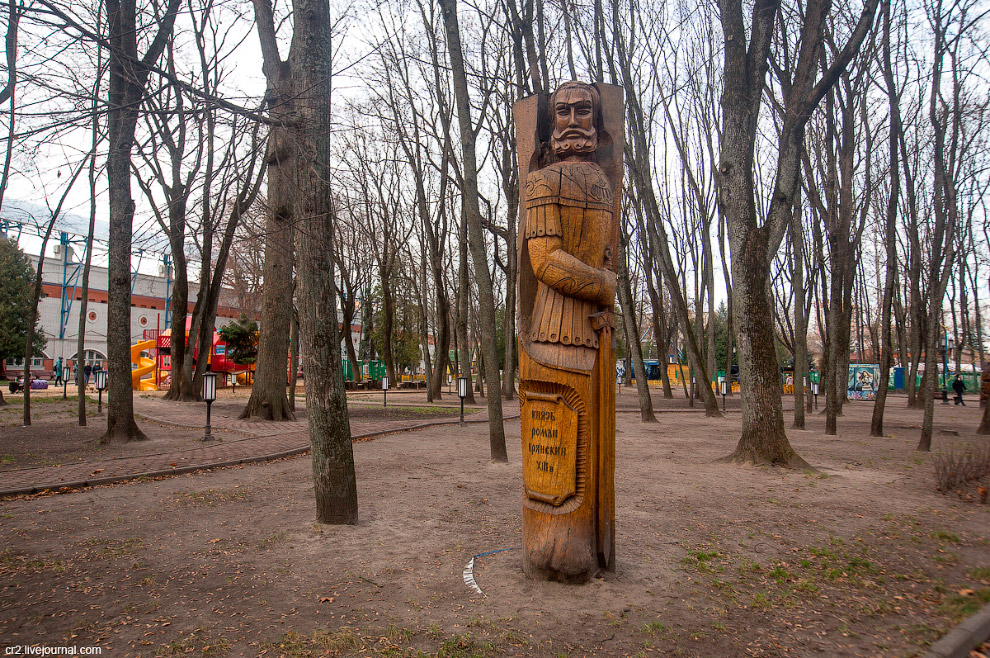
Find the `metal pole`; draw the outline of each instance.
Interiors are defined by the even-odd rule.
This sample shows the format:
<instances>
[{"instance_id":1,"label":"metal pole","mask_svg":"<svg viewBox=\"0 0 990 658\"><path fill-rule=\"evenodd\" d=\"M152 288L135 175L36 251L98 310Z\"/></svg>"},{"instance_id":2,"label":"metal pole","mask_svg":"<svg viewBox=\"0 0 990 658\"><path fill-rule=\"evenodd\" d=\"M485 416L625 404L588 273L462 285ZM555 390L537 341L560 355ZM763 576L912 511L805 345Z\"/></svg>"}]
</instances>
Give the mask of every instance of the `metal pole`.
<instances>
[{"instance_id":1,"label":"metal pole","mask_svg":"<svg viewBox=\"0 0 990 658\"><path fill-rule=\"evenodd\" d=\"M213 439L211 431L211 406L212 402L207 401L207 410L206 421L205 434L202 441L208 441Z\"/></svg>"},{"instance_id":2,"label":"metal pole","mask_svg":"<svg viewBox=\"0 0 990 658\"><path fill-rule=\"evenodd\" d=\"M102 389L100 389L98 395L98 415L102 415Z\"/></svg>"},{"instance_id":3,"label":"metal pole","mask_svg":"<svg viewBox=\"0 0 990 658\"><path fill-rule=\"evenodd\" d=\"M464 400L463 396L460 400L460 424L463 425L464 423Z\"/></svg>"}]
</instances>

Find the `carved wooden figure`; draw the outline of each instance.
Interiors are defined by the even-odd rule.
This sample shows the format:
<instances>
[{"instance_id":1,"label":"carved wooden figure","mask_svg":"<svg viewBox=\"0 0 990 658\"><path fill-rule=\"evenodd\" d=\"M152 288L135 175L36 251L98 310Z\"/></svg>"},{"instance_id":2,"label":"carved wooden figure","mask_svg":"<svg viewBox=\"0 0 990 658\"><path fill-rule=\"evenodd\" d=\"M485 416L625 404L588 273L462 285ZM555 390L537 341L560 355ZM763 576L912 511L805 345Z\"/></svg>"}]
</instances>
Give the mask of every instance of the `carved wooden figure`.
<instances>
[{"instance_id":1,"label":"carved wooden figure","mask_svg":"<svg viewBox=\"0 0 990 658\"><path fill-rule=\"evenodd\" d=\"M615 374L613 309L616 286L615 264L621 203L623 93L620 87L567 82L548 98L535 96L517 102L515 111L523 213L519 228L519 288L520 390L524 481L523 524L524 571L531 578L583 583L602 570L614 570L614 524Z\"/></svg>"}]
</instances>

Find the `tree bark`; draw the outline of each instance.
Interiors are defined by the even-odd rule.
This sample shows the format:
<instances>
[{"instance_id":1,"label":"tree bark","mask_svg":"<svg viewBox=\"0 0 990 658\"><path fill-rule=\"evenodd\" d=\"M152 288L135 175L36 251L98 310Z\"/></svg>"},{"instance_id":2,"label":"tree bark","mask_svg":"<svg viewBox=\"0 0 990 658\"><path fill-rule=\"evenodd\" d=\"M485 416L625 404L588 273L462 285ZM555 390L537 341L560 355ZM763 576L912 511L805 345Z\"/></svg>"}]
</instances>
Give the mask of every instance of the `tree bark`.
<instances>
[{"instance_id":1,"label":"tree bark","mask_svg":"<svg viewBox=\"0 0 990 658\"><path fill-rule=\"evenodd\" d=\"M462 197L462 216L468 227L471 252L479 294L481 322L484 327L495 327L495 311L491 275L488 266L478 195L477 166L475 151L475 135L471 121L469 95L456 11L456 0L439 0L445 28L452 71L462 151L463 178ZM493 340L482 341L486 385L491 393L487 397L488 404L491 457L493 461L508 462L504 432L496 346Z\"/></svg>"},{"instance_id":2,"label":"tree bark","mask_svg":"<svg viewBox=\"0 0 990 658\"><path fill-rule=\"evenodd\" d=\"M732 264L734 324L739 334L739 355L742 393L742 435L730 460L807 467L790 445L783 426L780 373L777 364L773 318L774 307L769 287L771 261L789 224L800 173L800 156L807 119L857 52L871 25L877 4L869 0L850 39L816 81L817 74L822 66L824 22L831 4L814 0L807 4L802 29L802 45L793 80L787 80L783 124L779 135L776 174L765 223L759 224L755 200L755 141L766 77L769 53L779 8L775 0L759 1L754 5L750 28L744 26L742 0L720 0L719 9L724 38L724 85L722 97L722 129L720 137L719 204L726 218Z\"/></svg>"},{"instance_id":3,"label":"tree bark","mask_svg":"<svg viewBox=\"0 0 990 658\"><path fill-rule=\"evenodd\" d=\"M638 326L629 278L627 257L628 241L624 229L620 234L620 241L617 265L617 277L619 301L623 315L623 322L626 332L629 350L632 356L633 367L635 372L641 413L641 422L648 423L658 422L655 415L642 353Z\"/></svg>"},{"instance_id":4,"label":"tree bark","mask_svg":"<svg viewBox=\"0 0 990 658\"><path fill-rule=\"evenodd\" d=\"M296 89L300 90L295 102L300 119L296 133L297 150L293 168L296 216L300 223L299 240L299 319L304 348L306 380L306 397L318 522L354 525L358 520L357 491L346 398L343 382L337 314L338 305L332 277L333 232L330 223L330 121L331 39L329 6L327 0L293 0L294 31L289 60ZM282 372L286 354L282 351Z\"/></svg>"},{"instance_id":5,"label":"tree bark","mask_svg":"<svg viewBox=\"0 0 990 658\"><path fill-rule=\"evenodd\" d=\"M880 380L877 390L871 424L871 436L880 437L884 436L883 421L892 363L892 315L893 295L897 273L896 230L897 206L900 194L899 159L898 149L901 126L899 107L899 95L896 88L890 51L891 0L882 0L883 37L882 41L883 59L883 73L887 89L890 121L889 167L890 187L885 216L885 234L886 264L881 313Z\"/></svg>"},{"instance_id":6,"label":"tree bark","mask_svg":"<svg viewBox=\"0 0 990 658\"><path fill-rule=\"evenodd\" d=\"M136 9L135 0L107 0L110 50L109 61L110 71L108 115L109 148L107 166L110 216L109 226L108 311L107 331L109 396L106 434L101 438L101 442L108 443L148 439L134 421L130 355L130 267L134 206L131 191L131 156L140 104L146 85L150 66L158 60L170 38L180 0L169 0L159 23L159 28L143 57L138 57Z\"/></svg>"},{"instance_id":7,"label":"tree bark","mask_svg":"<svg viewBox=\"0 0 990 658\"><path fill-rule=\"evenodd\" d=\"M256 374L250 397L240 417L280 421L295 419L286 395L290 324L292 287L293 250L295 212L294 201L299 196L292 177L294 168L304 166L297 162L296 145L288 125L293 120L294 108L293 82L288 64L279 58L270 0L253 0L263 58L263 71L266 77L271 121L267 156L268 164L268 203L266 228L264 277L262 311Z\"/></svg>"}]
</instances>

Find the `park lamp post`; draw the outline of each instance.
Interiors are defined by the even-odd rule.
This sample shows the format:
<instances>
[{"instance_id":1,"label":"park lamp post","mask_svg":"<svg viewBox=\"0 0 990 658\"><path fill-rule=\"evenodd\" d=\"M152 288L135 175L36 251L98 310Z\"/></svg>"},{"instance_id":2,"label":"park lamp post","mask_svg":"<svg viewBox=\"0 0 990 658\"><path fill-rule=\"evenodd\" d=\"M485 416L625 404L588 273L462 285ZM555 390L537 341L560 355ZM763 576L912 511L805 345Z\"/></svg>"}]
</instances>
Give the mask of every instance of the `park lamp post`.
<instances>
[{"instance_id":1,"label":"park lamp post","mask_svg":"<svg viewBox=\"0 0 990 658\"><path fill-rule=\"evenodd\" d=\"M460 399L460 424L464 425L464 401L468 394L468 378L463 376L457 377L457 392Z\"/></svg>"},{"instance_id":2,"label":"park lamp post","mask_svg":"<svg viewBox=\"0 0 990 658\"><path fill-rule=\"evenodd\" d=\"M726 396L728 392L728 383L725 377L719 377L719 387L723 402L723 413L727 412L726 411Z\"/></svg>"},{"instance_id":3,"label":"park lamp post","mask_svg":"<svg viewBox=\"0 0 990 658\"><path fill-rule=\"evenodd\" d=\"M107 380L108 372L105 370L99 370L94 374L95 380L95 385L99 393L98 404L98 415L102 415L102 393L107 387Z\"/></svg>"},{"instance_id":4,"label":"park lamp post","mask_svg":"<svg viewBox=\"0 0 990 658\"><path fill-rule=\"evenodd\" d=\"M389 379L387 375L384 375L381 382L383 393L383 408L387 410L387 392L389 389Z\"/></svg>"},{"instance_id":5,"label":"park lamp post","mask_svg":"<svg viewBox=\"0 0 990 658\"><path fill-rule=\"evenodd\" d=\"M207 405L206 423L204 436L202 440L207 441L214 440L211 430L211 405L216 399L216 385L217 373L210 371L203 374L203 383L202 396Z\"/></svg>"},{"instance_id":6,"label":"park lamp post","mask_svg":"<svg viewBox=\"0 0 990 658\"><path fill-rule=\"evenodd\" d=\"M814 397L815 405L815 409L818 410L818 401L819 389L820 385L818 381L812 381L812 393Z\"/></svg>"}]
</instances>

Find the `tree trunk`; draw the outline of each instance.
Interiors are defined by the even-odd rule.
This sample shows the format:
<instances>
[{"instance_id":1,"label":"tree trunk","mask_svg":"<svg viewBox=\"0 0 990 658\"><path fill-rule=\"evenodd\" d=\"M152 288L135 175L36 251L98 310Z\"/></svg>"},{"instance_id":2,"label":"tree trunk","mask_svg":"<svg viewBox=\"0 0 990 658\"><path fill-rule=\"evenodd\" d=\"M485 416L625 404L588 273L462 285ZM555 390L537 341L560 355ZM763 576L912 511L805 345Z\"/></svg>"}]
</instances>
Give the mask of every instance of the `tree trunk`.
<instances>
[{"instance_id":1,"label":"tree trunk","mask_svg":"<svg viewBox=\"0 0 990 658\"><path fill-rule=\"evenodd\" d=\"M51 236L58 214L57 210L52 215L42 241L36 272L34 289L23 358L23 425L26 427L31 425L31 407L30 403L32 378L30 370L33 353L33 339L35 334L38 318L39 304L41 296L43 279L43 270L47 245Z\"/></svg>"},{"instance_id":2,"label":"tree trunk","mask_svg":"<svg viewBox=\"0 0 990 658\"><path fill-rule=\"evenodd\" d=\"M890 148L889 163L890 189L886 208L885 229L886 266L881 311L881 327L880 380L877 390L871 424L871 436L880 437L884 436L883 421L892 363L892 339L891 319L894 289L897 273L896 230L897 206L900 194L898 139L901 129L898 99L890 53L890 0L883 0L882 5L883 35L882 39L884 75L888 94L890 122Z\"/></svg>"},{"instance_id":3,"label":"tree trunk","mask_svg":"<svg viewBox=\"0 0 990 658\"><path fill-rule=\"evenodd\" d=\"M456 330L457 354L460 377L468 378L467 395L464 399L465 404L475 405L474 388L471 368L472 360L472 350L467 336L468 318L470 299L470 280L467 256L467 229L466 220L463 216L458 230L459 236L458 287Z\"/></svg>"},{"instance_id":4,"label":"tree trunk","mask_svg":"<svg viewBox=\"0 0 990 658\"><path fill-rule=\"evenodd\" d=\"M298 197L298 193L287 180L273 186L272 179L288 175L294 156L269 167L269 204L274 204L268 219L265 252L263 303L255 381L247 405L239 417L281 421L295 419L286 396L291 309L294 219L293 196ZM201 345L201 354L205 345ZM335 316L333 324L337 324Z\"/></svg>"},{"instance_id":5,"label":"tree trunk","mask_svg":"<svg viewBox=\"0 0 990 658\"><path fill-rule=\"evenodd\" d=\"M481 321L484 327L495 327L495 312L491 274L488 268L487 257L478 196L477 165L475 151L475 138L470 113L470 101L458 26L455 0L439 0L447 37L447 45L450 56L462 151L463 177L462 200L462 216L468 227L471 252L479 294ZM495 340L482 341L486 383L490 393L487 398L488 404L491 457L493 461L507 462L500 390L497 354Z\"/></svg>"},{"instance_id":6,"label":"tree trunk","mask_svg":"<svg viewBox=\"0 0 990 658\"><path fill-rule=\"evenodd\" d=\"M170 0L159 23L159 28L143 58L138 57L136 9L134 0L107 0L110 52L109 60L110 72L108 107L108 129L109 145L107 168L110 216L109 221L108 310L107 332L109 397L108 402L107 431L100 442L109 443L148 439L134 421L130 355L130 267L134 206L131 191L131 154L140 104L149 72L148 66L157 61L170 37L180 0Z\"/></svg>"},{"instance_id":7,"label":"tree trunk","mask_svg":"<svg viewBox=\"0 0 990 658\"><path fill-rule=\"evenodd\" d=\"M639 332L628 272L627 257L627 238L624 230L620 235L620 241L617 265L617 277L619 302L621 306L629 350L632 356L633 366L635 372L641 412L641 422L648 423L657 422L649 389L649 385L642 354Z\"/></svg>"},{"instance_id":8,"label":"tree trunk","mask_svg":"<svg viewBox=\"0 0 990 658\"><path fill-rule=\"evenodd\" d=\"M289 393L289 405L292 412L296 412L296 397L298 373L298 364L300 356L300 336L298 315L294 309L291 316L290 337Z\"/></svg>"},{"instance_id":9,"label":"tree trunk","mask_svg":"<svg viewBox=\"0 0 990 658\"><path fill-rule=\"evenodd\" d=\"M296 144L288 122L294 111L294 86L289 67L281 60L278 52L270 0L253 0L269 99L271 125L266 157L268 164L268 202L266 228L263 296L256 374L250 397L239 418L259 418L278 421L294 419L286 394L291 309L294 223L298 219L294 206L299 191L294 187L293 170L306 165L297 162ZM207 347L201 342L200 352Z\"/></svg>"},{"instance_id":10,"label":"tree trunk","mask_svg":"<svg viewBox=\"0 0 990 658\"><path fill-rule=\"evenodd\" d=\"M337 313L338 305L333 281L332 248L333 232L330 222L330 186L332 179L330 164L330 63L331 25L327 0L293 0L294 31L289 60L296 89L302 90L295 101L300 117L297 132L297 157L293 165L296 217L302 226L299 232L299 290L300 332L305 343L306 397L318 522L355 525L358 520L357 489L345 391L343 383ZM285 353L283 349L281 366L284 375Z\"/></svg>"},{"instance_id":11,"label":"tree trunk","mask_svg":"<svg viewBox=\"0 0 990 658\"><path fill-rule=\"evenodd\" d=\"M794 383L794 428L803 430L806 426L805 405L806 388L805 383L809 378L807 339L807 319L805 314L804 249L802 208L799 195L796 195L795 208L791 223L791 230L793 265L792 285L794 292L794 358L795 362Z\"/></svg>"}]
</instances>

